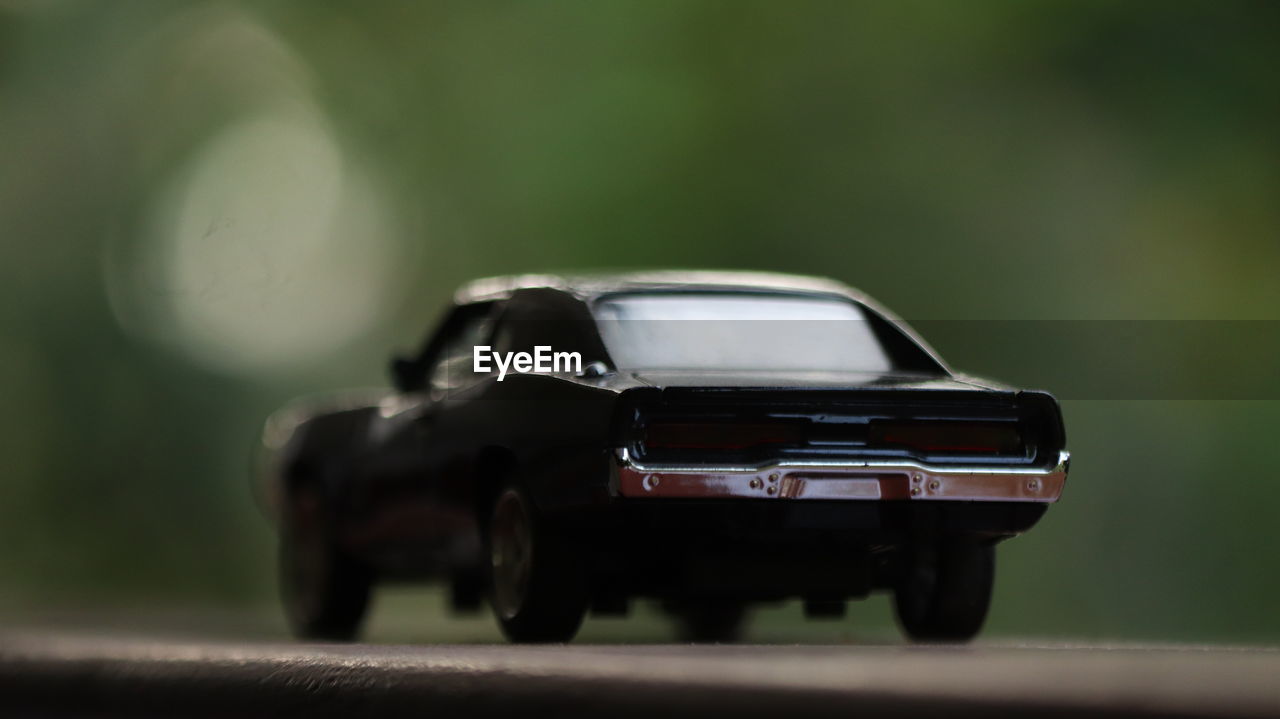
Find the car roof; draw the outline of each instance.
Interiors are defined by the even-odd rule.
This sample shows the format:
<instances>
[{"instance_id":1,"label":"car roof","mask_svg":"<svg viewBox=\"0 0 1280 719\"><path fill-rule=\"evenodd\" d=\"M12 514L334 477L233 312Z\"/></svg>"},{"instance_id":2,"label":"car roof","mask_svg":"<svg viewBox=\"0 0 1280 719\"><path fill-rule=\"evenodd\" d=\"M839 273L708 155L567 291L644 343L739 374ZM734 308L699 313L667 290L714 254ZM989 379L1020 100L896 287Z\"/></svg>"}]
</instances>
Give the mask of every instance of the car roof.
<instances>
[{"instance_id":1,"label":"car roof","mask_svg":"<svg viewBox=\"0 0 1280 719\"><path fill-rule=\"evenodd\" d=\"M631 291L697 290L741 290L788 293L800 292L843 296L858 302L892 322L949 373L951 369L936 351L902 319L867 295L843 283L829 278L768 272L743 271L673 270L609 272L582 274L530 274L499 276L473 280L463 285L455 294L455 303L459 305L509 298L516 291L528 289L554 289L587 301L604 294Z\"/></svg>"},{"instance_id":2,"label":"car roof","mask_svg":"<svg viewBox=\"0 0 1280 719\"><path fill-rule=\"evenodd\" d=\"M691 271L663 270L610 273L573 274L531 274L502 276L477 279L463 285L455 295L455 302L461 304L506 298L516 291L527 289L556 289L585 299L613 292L659 290L729 290L736 289L775 292L807 292L840 295L866 301L865 295L844 284L827 278L777 273L745 271Z\"/></svg>"}]
</instances>

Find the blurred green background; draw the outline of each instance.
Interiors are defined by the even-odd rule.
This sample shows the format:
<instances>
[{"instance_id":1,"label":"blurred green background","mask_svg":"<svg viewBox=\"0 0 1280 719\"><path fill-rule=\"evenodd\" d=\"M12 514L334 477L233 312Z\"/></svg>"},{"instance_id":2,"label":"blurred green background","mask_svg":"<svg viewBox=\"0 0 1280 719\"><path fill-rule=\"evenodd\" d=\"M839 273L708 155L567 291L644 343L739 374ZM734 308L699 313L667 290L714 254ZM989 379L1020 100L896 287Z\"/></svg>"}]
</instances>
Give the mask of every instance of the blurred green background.
<instances>
[{"instance_id":1,"label":"blurred green background","mask_svg":"<svg viewBox=\"0 0 1280 719\"><path fill-rule=\"evenodd\" d=\"M241 623L275 633L272 532L249 494L250 453L266 413L298 394L382 383L389 352L415 344L457 283L474 276L575 267L730 267L824 274L852 283L921 325L955 367L1054 390L1117 362L1183 377L1176 391L1062 393L1074 468L1064 499L1035 531L1004 546L989 636L1274 642L1280 639L1280 559L1274 529L1280 510L1280 412L1271 344L1241 347L1265 399L1223 398L1211 374L1235 372L1184 347L1148 356L1114 347L1115 327L1027 361L1026 347L948 328L948 321L1020 320L1050 332L1055 320L1280 320L1280 2L672 2L116 2L0 0L0 607L8 624L38 623L53 615L164 617L185 626ZM494 638L490 621L445 622L438 595L397 592L373 617L377 638ZM873 598L841 623L802 624L794 607L761 614L756 640L892 637L885 600ZM667 638L652 620L588 623L585 638Z\"/></svg>"}]
</instances>

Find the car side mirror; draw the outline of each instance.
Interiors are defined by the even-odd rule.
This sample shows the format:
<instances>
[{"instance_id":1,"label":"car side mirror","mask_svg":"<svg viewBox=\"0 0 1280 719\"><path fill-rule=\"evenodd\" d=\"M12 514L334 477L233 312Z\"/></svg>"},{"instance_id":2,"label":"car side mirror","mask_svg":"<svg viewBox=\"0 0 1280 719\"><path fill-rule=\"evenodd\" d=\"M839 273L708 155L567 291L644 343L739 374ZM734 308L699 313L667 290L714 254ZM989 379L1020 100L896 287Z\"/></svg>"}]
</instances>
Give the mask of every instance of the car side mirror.
<instances>
[{"instance_id":1,"label":"car side mirror","mask_svg":"<svg viewBox=\"0 0 1280 719\"><path fill-rule=\"evenodd\" d=\"M398 390L404 392L411 392L422 388L422 372L418 361L404 357L398 356L392 359L390 366L390 372L394 387Z\"/></svg>"}]
</instances>

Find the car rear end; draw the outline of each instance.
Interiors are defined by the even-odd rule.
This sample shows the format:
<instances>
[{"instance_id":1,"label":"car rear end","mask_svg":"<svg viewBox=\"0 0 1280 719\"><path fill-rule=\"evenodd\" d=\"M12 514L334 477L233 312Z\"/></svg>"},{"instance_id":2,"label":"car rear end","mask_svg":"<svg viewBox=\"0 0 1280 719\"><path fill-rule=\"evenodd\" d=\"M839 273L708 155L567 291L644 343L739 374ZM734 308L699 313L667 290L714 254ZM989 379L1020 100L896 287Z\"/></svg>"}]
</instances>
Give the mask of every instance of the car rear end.
<instances>
[{"instance_id":1,"label":"car rear end","mask_svg":"<svg viewBox=\"0 0 1280 719\"><path fill-rule=\"evenodd\" d=\"M994 542L1029 529L1062 493L1069 465L1061 416L1054 397L1042 392L955 388L961 384L950 380L860 387L751 387L709 384L644 388L622 394L614 426L615 447L610 491L619 510L615 538L633 568L631 580L655 592L721 592L760 599L790 597L852 597L892 583L895 557L915 538L956 532Z\"/></svg>"},{"instance_id":2,"label":"car rear end","mask_svg":"<svg viewBox=\"0 0 1280 719\"><path fill-rule=\"evenodd\" d=\"M971 390L871 389L744 389L699 387L640 394L622 410L620 442L617 451L617 493L627 498L748 499L787 501L971 501L1051 503L1059 498L1066 480L1067 457L1060 413L1056 402L1048 393Z\"/></svg>"}]
</instances>

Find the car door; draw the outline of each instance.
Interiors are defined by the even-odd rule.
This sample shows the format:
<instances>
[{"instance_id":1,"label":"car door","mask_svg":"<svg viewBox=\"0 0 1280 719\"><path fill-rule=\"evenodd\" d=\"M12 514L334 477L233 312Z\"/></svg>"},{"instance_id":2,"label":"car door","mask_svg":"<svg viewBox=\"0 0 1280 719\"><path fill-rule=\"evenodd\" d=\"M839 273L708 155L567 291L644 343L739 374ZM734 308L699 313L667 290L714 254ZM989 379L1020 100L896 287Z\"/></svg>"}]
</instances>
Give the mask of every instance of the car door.
<instances>
[{"instance_id":1,"label":"car door","mask_svg":"<svg viewBox=\"0 0 1280 719\"><path fill-rule=\"evenodd\" d=\"M490 302L459 307L459 317L442 337L437 351L429 361L425 383L428 399L415 419L423 440L424 471L438 482L442 497L451 497L457 494L448 490L447 485L462 481L463 466L469 461L476 439L463 431L457 420L460 409L473 400L481 390L480 385L490 377L490 373L477 373L473 371L475 347L490 344L496 316L501 312L502 303Z\"/></svg>"},{"instance_id":2,"label":"car door","mask_svg":"<svg viewBox=\"0 0 1280 719\"><path fill-rule=\"evenodd\" d=\"M420 566L424 552L444 560L458 533L468 527L470 516L462 516L445 485L449 479L444 468L455 448L443 421L457 393L466 389L471 381L470 362L473 345L490 334L497 303L487 302L457 307L446 317L416 357L396 362L398 391L386 398L369 424L369 454L354 503L363 519L358 530L363 544L384 550L389 562Z\"/></svg>"}]
</instances>

